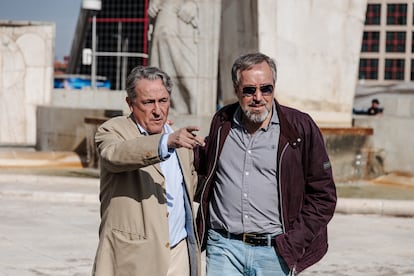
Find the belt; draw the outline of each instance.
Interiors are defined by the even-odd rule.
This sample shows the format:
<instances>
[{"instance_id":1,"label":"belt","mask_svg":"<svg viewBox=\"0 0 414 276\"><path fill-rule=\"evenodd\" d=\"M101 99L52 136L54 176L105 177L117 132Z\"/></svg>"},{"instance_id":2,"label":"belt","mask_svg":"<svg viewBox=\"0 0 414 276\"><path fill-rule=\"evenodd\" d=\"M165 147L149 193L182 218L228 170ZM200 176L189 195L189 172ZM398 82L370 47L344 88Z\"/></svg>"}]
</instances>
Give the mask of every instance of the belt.
<instances>
[{"instance_id":1,"label":"belt","mask_svg":"<svg viewBox=\"0 0 414 276\"><path fill-rule=\"evenodd\" d=\"M212 229L224 237L231 239L240 240L247 244L255 246L274 246L275 244L275 236L277 235L271 234L258 234L250 233L234 234L230 233L223 229Z\"/></svg>"}]
</instances>

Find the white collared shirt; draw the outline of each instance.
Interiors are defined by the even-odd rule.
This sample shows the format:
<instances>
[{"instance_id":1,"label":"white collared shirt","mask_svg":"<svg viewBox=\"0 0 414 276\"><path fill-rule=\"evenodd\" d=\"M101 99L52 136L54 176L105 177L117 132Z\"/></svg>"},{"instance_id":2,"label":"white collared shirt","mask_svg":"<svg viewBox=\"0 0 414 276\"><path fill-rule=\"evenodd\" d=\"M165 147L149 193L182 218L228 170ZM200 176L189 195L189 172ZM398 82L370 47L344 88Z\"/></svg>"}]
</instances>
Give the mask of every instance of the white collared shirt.
<instances>
[{"instance_id":1,"label":"white collared shirt","mask_svg":"<svg viewBox=\"0 0 414 276\"><path fill-rule=\"evenodd\" d=\"M182 240L187 237L187 234L185 226L185 218L184 195L183 176L177 155L175 149L171 148L168 148L167 143L168 137L173 131L169 125L165 124L164 129L165 134L161 137L159 145L159 155L162 160L165 160L160 163L161 170L165 178L166 194L169 227L170 241L170 246L172 247L179 243ZM141 126L137 124L138 128L143 135L148 135L148 132Z\"/></svg>"}]
</instances>

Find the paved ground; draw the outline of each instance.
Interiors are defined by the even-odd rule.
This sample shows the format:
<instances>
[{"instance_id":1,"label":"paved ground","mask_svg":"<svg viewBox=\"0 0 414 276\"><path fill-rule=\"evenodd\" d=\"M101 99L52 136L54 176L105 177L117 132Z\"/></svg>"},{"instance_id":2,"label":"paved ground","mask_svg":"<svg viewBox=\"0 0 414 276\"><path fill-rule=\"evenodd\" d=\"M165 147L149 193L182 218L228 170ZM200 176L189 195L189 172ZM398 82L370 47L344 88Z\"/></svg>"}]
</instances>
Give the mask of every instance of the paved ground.
<instances>
[{"instance_id":1,"label":"paved ground","mask_svg":"<svg viewBox=\"0 0 414 276\"><path fill-rule=\"evenodd\" d=\"M55 177L33 175L20 175L0 174L0 275L78 275L90 275L93 260L98 240L97 232L99 223L98 182L96 178ZM330 241L330 250L322 261L300 275L414 275L414 218L373 215L341 214L337 213L329 227Z\"/></svg>"},{"instance_id":2,"label":"paved ground","mask_svg":"<svg viewBox=\"0 0 414 276\"><path fill-rule=\"evenodd\" d=\"M337 276L348 275L372 276L405 275L414 275L414 218L386 217L375 215L348 215L336 214L331 222L329 230L329 238L330 248L327 255L319 263L300 274L301 276L318 275L333 275Z\"/></svg>"},{"instance_id":3,"label":"paved ground","mask_svg":"<svg viewBox=\"0 0 414 276\"><path fill-rule=\"evenodd\" d=\"M61 203L41 200L34 200L18 198L1 198L0 205L0 275L20 276L33 275L54 275L58 276L81 275L90 275L92 265L98 239L97 230L99 221L97 204L90 204L70 202Z\"/></svg>"}]
</instances>

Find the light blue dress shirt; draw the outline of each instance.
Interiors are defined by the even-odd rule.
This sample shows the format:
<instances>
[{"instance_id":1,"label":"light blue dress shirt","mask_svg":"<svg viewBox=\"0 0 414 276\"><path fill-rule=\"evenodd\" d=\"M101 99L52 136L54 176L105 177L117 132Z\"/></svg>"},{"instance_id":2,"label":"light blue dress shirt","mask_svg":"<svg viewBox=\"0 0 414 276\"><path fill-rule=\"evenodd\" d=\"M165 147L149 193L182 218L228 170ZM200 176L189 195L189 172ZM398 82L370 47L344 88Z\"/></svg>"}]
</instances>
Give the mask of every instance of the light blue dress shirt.
<instances>
[{"instance_id":1,"label":"light blue dress shirt","mask_svg":"<svg viewBox=\"0 0 414 276\"><path fill-rule=\"evenodd\" d=\"M161 170L165 178L168 215L169 228L170 242L170 246L173 247L182 240L187 237L185 214L184 197L183 176L177 155L175 149L168 148L167 143L168 137L173 131L171 127L167 123L164 127L164 134L160 140L159 149L159 155L163 161L160 164ZM137 125L142 134L148 135L147 131L138 124Z\"/></svg>"}]
</instances>

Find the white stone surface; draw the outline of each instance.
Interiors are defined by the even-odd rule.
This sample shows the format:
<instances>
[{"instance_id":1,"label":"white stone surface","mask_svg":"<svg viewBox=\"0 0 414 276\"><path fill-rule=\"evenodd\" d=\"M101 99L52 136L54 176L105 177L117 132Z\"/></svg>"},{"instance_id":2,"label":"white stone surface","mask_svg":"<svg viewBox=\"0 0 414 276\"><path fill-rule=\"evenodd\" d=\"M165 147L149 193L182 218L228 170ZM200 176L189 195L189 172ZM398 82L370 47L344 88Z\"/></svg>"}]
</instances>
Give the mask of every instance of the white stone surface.
<instances>
[{"instance_id":1,"label":"white stone surface","mask_svg":"<svg viewBox=\"0 0 414 276\"><path fill-rule=\"evenodd\" d=\"M222 20L220 32L220 45L219 58L221 95L220 104L225 105L238 101L234 91L231 78L231 69L234 61L240 54L258 50L257 6L256 1L252 0L238 1L240 0L227 0L222 2Z\"/></svg>"},{"instance_id":2,"label":"white stone surface","mask_svg":"<svg viewBox=\"0 0 414 276\"><path fill-rule=\"evenodd\" d=\"M221 10L222 0L198 0L200 20L199 53L199 70L198 87L197 110L195 115L206 116L211 115L216 111L217 91L218 63L221 16Z\"/></svg>"},{"instance_id":3,"label":"white stone surface","mask_svg":"<svg viewBox=\"0 0 414 276\"><path fill-rule=\"evenodd\" d=\"M192 1L176 0L160 1L150 0L148 10L149 16L155 18L154 31L152 35L151 47L150 64L159 67L169 74L174 84L172 95L172 113L179 114L210 115L215 111L216 104L218 48L220 20L221 0L196 0ZM184 10L190 11L192 19L188 21L179 14Z\"/></svg>"},{"instance_id":4,"label":"white stone surface","mask_svg":"<svg viewBox=\"0 0 414 276\"><path fill-rule=\"evenodd\" d=\"M347 198L340 198L337 203L336 212L340 213L349 214L377 214L387 216L401 216L414 217L414 202L409 200L401 201L394 200L374 199L369 199Z\"/></svg>"},{"instance_id":5,"label":"white stone surface","mask_svg":"<svg viewBox=\"0 0 414 276\"><path fill-rule=\"evenodd\" d=\"M308 113L322 126L350 126L352 106L357 78L358 66L367 0L294 0L286 1L282 0L242 1L230 0L223 3L223 22L220 49L220 65L223 93L223 104L237 101L231 84L230 71L232 63L239 54L249 51L260 51L274 58L278 66L278 78L276 86L276 96L281 103L300 109Z\"/></svg>"},{"instance_id":6,"label":"white stone surface","mask_svg":"<svg viewBox=\"0 0 414 276\"><path fill-rule=\"evenodd\" d=\"M283 103L300 109L310 113L320 125L329 126L351 126L351 113L357 78L358 65L365 17L366 1L356 0L320 0L306 1L294 0L290 1L276 0L258 1L259 50L275 58L279 69L276 97Z\"/></svg>"},{"instance_id":7,"label":"white stone surface","mask_svg":"<svg viewBox=\"0 0 414 276\"><path fill-rule=\"evenodd\" d=\"M0 124L0 144L13 145L34 145L36 142L36 106L40 104L46 104L50 102L50 96L53 80L53 59L54 47L55 27L54 23L29 22L9 21L0 21Z\"/></svg>"},{"instance_id":8,"label":"white stone surface","mask_svg":"<svg viewBox=\"0 0 414 276\"><path fill-rule=\"evenodd\" d=\"M127 95L125 91L105 90L94 90L86 89L80 90L58 89L54 89L52 94L51 101L51 105L55 107L86 109L113 110L122 110L126 114L130 113L128 106L125 99Z\"/></svg>"},{"instance_id":9,"label":"white stone surface","mask_svg":"<svg viewBox=\"0 0 414 276\"><path fill-rule=\"evenodd\" d=\"M354 105L356 109L367 109L371 104L371 99L376 98L380 100L380 106L384 108L383 115L374 116L354 115L354 125L360 127L370 127L374 129L374 134L371 138L371 144L374 151L384 158L384 168L386 172L393 171L403 171L414 172L414 149L413 144L414 114L414 91L402 93L384 88L382 92L377 91L375 94L360 95L356 98Z\"/></svg>"},{"instance_id":10,"label":"white stone surface","mask_svg":"<svg viewBox=\"0 0 414 276\"><path fill-rule=\"evenodd\" d=\"M296 0L292 1L272 0L259 1L258 7L259 33L259 50L266 53L275 58L279 67L279 74L277 88L277 96L282 103L295 107L310 113L319 124L336 126L340 125L351 126L351 113L357 78L359 56L365 17L366 1L354 0L322 0L304 1Z\"/></svg>"}]
</instances>

